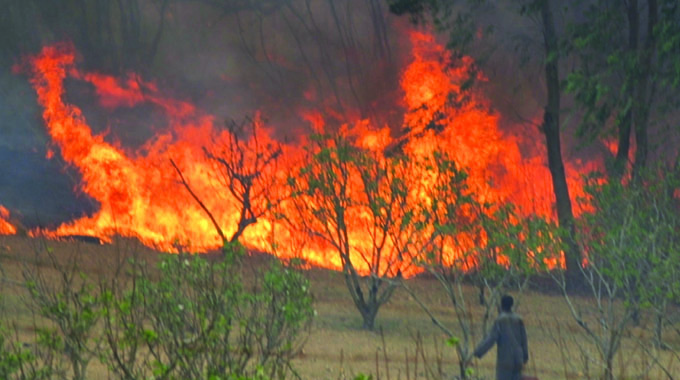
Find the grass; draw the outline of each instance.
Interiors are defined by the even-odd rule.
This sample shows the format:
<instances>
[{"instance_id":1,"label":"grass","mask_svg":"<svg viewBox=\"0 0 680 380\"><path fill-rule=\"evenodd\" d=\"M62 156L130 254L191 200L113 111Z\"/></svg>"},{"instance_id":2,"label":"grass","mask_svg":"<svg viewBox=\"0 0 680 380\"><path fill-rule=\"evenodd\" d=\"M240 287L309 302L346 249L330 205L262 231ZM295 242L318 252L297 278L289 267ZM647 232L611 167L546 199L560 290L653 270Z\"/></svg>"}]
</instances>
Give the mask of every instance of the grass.
<instances>
[{"instance_id":1,"label":"grass","mask_svg":"<svg viewBox=\"0 0 680 380\"><path fill-rule=\"evenodd\" d=\"M397 291L391 301L380 309L376 322L376 332L368 332L360 329L362 321L347 292L341 273L311 267L307 272L312 284L317 315L303 350L293 363L303 379L318 380L352 379L357 373L372 374L376 380L427 379L427 369L441 367L450 380L457 372L457 361L454 349L444 344L445 337L404 291ZM0 236L0 267L3 271L2 308L3 317L16 325L21 341L32 341L35 318L25 303L26 291L21 285L21 272L26 265L37 265L52 276L56 275L40 253L42 244L47 244L58 259L76 255L80 267L92 277L108 277L119 261L136 252L150 262L156 262L158 253L131 240L122 240L110 245L51 241L15 236ZM592 362L596 356L592 347L588 347L582 329L574 323L561 297L538 289L524 293L519 301L518 312L523 316L528 330L530 354L528 373L537 375L541 380L584 379L593 378L597 364ZM680 347L680 334L671 326L664 334L672 350L652 354L643 350L637 341L647 341L648 333L641 328L631 328L616 361L617 379L663 379L668 377L655 366L650 366L656 359L668 368L673 377L680 377L680 364L676 355ZM448 327L457 331L452 307L435 280L427 278L408 279L410 285ZM492 350L483 358L474 362L475 371L484 378L493 379L496 352ZM91 379L112 378L104 366L93 360L88 372ZM264 255L253 255L246 263L256 268L268 260ZM469 289L472 301L477 298ZM482 313L480 306L474 313Z\"/></svg>"}]
</instances>

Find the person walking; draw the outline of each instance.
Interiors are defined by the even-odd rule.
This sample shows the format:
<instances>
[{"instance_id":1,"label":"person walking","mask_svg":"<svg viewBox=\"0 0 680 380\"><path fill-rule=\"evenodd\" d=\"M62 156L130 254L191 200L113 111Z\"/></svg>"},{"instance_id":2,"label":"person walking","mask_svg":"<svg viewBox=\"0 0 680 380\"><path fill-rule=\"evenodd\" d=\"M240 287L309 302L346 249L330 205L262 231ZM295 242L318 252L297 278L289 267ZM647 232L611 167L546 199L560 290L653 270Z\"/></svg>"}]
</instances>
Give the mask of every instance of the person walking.
<instances>
[{"instance_id":1,"label":"person walking","mask_svg":"<svg viewBox=\"0 0 680 380\"><path fill-rule=\"evenodd\" d=\"M520 316L511 311L514 301L513 297L509 295L504 295L501 299L501 308L500 313L488 334L478 345L474 351L474 356L480 358L495 345L497 345L496 380L521 380L522 376L522 368L529 360L527 336L523 320Z\"/></svg>"}]
</instances>

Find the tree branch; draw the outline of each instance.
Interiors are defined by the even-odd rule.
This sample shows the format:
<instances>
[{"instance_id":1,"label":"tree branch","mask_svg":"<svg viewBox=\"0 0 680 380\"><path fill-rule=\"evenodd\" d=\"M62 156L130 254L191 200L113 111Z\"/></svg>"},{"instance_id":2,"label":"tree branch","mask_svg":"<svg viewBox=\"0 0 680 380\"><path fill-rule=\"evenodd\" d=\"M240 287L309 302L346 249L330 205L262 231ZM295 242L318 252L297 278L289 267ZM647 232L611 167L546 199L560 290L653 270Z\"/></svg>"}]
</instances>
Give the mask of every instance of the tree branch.
<instances>
[{"instance_id":1,"label":"tree branch","mask_svg":"<svg viewBox=\"0 0 680 380\"><path fill-rule=\"evenodd\" d=\"M188 183L184 177L181 171L176 164L173 159L170 159L171 164L175 169L179 176L183 185L194 199L205 212L211 221L216 230L223 242L223 243L229 241L224 234L219 224L213 215L207 207L193 191Z\"/></svg>"}]
</instances>

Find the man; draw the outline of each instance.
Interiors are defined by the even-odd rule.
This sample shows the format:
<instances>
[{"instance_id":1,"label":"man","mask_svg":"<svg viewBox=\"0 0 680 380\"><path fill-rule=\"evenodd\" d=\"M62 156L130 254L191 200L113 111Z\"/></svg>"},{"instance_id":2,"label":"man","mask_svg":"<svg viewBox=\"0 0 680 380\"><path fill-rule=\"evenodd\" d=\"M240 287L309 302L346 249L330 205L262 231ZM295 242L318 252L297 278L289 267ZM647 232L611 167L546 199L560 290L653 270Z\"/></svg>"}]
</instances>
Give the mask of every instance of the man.
<instances>
[{"instance_id":1,"label":"man","mask_svg":"<svg viewBox=\"0 0 680 380\"><path fill-rule=\"evenodd\" d=\"M495 343L497 347L496 380L520 380L522 369L529 359L527 338L524 324L520 316L512 312L512 308L514 301L512 297L508 295L504 295L501 299L501 311L492 328L489 333L482 342L480 342L474 352L474 357L481 358Z\"/></svg>"}]
</instances>

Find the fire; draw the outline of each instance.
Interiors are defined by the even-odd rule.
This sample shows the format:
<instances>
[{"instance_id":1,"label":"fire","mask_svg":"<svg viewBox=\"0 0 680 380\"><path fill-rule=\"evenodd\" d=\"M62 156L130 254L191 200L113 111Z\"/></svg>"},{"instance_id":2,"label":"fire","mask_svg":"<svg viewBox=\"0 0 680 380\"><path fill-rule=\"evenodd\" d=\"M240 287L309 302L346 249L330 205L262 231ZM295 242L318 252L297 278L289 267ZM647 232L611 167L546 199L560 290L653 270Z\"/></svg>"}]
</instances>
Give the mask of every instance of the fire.
<instances>
[{"instance_id":1,"label":"fire","mask_svg":"<svg viewBox=\"0 0 680 380\"><path fill-rule=\"evenodd\" d=\"M63 158L81 171L83 179L81 190L98 201L102 207L95 214L60 226L52 234L57 235L91 235L106 239L115 234L137 237L145 244L172 252L178 244L190 250L203 251L218 247L221 243L218 235L206 216L178 181L169 159L175 160L198 193L208 193L218 185L209 174L213 169L213 164L207 161L202 150L204 146L214 146L213 141L224 141L224 136L217 131L210 116L200 115L191 104L161 97L154 86L133 79L120 83L113 78L100 75L79 73L74 66L74 52L68 46L46 47L32 62L35 75L31 80L38 95L38 100L44 108L43 117L53 141L59 146ZM64 101L63 81L68 75L92 82L106 107L134 104L145 101L163 108L173 120L172 130L159 135L136 152L126 152L122 147L106 142L102 136L93 134L79 108ZM233 226L237 216L230 201L216 197L205 201L225 226Z\"/></svg>"},{"instance_id":2,"label":"fire","mask_svg":"<svg viewBox=\"0 0 680 380\"><path fill-rule=\"evenodd\" d=\"M402 86L408 111L405 117L405 124L411 129L406 150L413 155L422 155L435 149L449 153L469 174L469 184L480 201L499 203L512 202L526 215L534 214L550 218L555 217L553 192L542 135L536 131L534 136L514 135L500 130L498 126L501 115L490 111L490 104L483 94L472 91L461 91L462 85L474 74L476 80L487 81L481 74L473 72L473 61L468 57L462 57L455 67L450 54L442 45L436 43L432 35L414 32L411 37L414 48L413 61L403 73ZM588 171L590 163L572 162L566 164L570 189L574 199L583 194L580 174ZM528 152L523 154L522 149Z\"/></svg>"},{"instance_id":3,"label":"fire","mask_svg":"<svg viewBox=\"0 0 680 380\"><path fill-rule=\"evenodd\" d=\"M206 157L205 151L219 152L230 141L227 132L215 126L215 120L189 103L166 97L156 85L133 74L122 80L107 75L82 72L77 68L74 51L69 45L48 46L30 60L31 82L36 91L48 132L64 160L79 169L82 175L80 190L99 202L101 208L93 214L64 224L51 231L35 231L31 233L53 236L92 235L106 241L116 234L134 237L149 246L172 252L182 249L198 252L219 248L223 242L206 212L195 200L180 181L171 161L176 164L192 190L201 199L227 235L234 233L240 214L239 201L226 191L214 161ZM400 143L404 152L413 157L422 157L436 149L447 152L468 172L470 189L482 201L517 204L524 213L554 217L552 189L542 145L538 144L530 157L521 153L520 146L543 137L513 135L498 129L500 115L493 113L482 93L461 90L471 74L478 80L487 80L480 74L473 74L473 60L466 57L454 63L450 54L427 33L412 32L412 60L402 72L405 135L394 137L387 126L376 126L369 120L353 120L342 128L362 147L380 155ZM64 99L64 81L67 77L93 84L100 104L105 109L150 104L164 111L171 125L134 152L93 132L79 108ZM253 249L271 251L271 239L274 234L278 246L290 247L290 252L276 252L284 256L300 256L312 264L339 270L341 262L332 248L297 235L275 220L260 216L257 223L248 227L240 240ZM279 143L272 136L271 127L257 117L253 120L259 131L257 141L250 139L246 144L280 144L285 158L270 176L278 180L259 191L270 191L273 195L285 193L285 180L303 158L300 146ZM318 111L306 111L301 117L317 131L324 130L326 117ZM358 244L369 238L359 219L351 228L351 239ZM571 164L568 168L572 192L582 187L576 174L584 166ZM360 273L370 272L366 265L357 259L357 268ZM424 173L410 173L416 178ZM413 269L403 274L415 274Z\"/></svg>"},{"instance_id":4,"label":"fire","mask_svg":"<svg viewBox=\"0 0 680 380\"><path fill-rule=\"evenodd\" d=\"M9 212L4 206L0 205L0 235L11 235L16 234L17 231L15 226L8 221L10 214Z\"/></svg>"}]
</instances>

